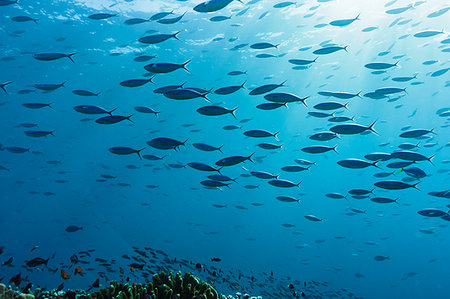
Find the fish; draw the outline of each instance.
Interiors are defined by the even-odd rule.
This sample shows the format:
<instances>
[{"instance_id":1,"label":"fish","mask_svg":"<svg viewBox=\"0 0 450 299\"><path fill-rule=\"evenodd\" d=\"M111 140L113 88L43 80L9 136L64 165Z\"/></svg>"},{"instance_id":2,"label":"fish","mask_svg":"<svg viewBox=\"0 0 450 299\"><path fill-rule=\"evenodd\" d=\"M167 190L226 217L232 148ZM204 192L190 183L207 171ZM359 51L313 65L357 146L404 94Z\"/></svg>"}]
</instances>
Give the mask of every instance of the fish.
<instances>
[{"instance_id":1,"label":"fish","mask_svg":"<svg viewBox=\"0 0 450 299\"><path fill-rule=\"evenodd\" d=\"M154 83L153 82L152 79L153 81L154 76L151 77L147 79L133 79L127 80L120 82L120 85L126 87L137 87L142 86L147 83L150 82Z\"/></svg>"},{"instance_id":2,"label":"fish","mask_svg":"<svg viewBox=\"0 0 450 299\"><path fill-rule=\"evenodd\" d=\"M301 151L312 154L316 154L323 153L330 151L334 151L337 152L336 147L337 149L337 145L336 145L332 147L326 146L322 146L318 145L320 146L311 146L302 148Z\"/></svg>"},{"instance_id":3,"label":"fish","mask_svg":"<svg viewBox=\"0 0 450 299\"><path fill-rule=\"evenodd\" d=\"M90 91L84 90L72 90L72 93L79 96L87 96L85 97L92 96L99 96L100 93L94 93Z\"/></svg>"},{"instance_id":4,"label":"fish","mask_svg":"<svg viewBox=\"0 0 450 299\"><path fill-rule=\"evenodd\" d=\"M133 122L131 119L131 117L135 114L132 114L128 116L115 115L111 115L102 117L95 120L96 123L100 124L104 124L106 125L111 124L115 124L120 122L124 120L129 120L132 124Z\"/></svg>"},{"instance_id":5,"label":"fish","mask_svg":"<svg viewBox=\"0 0 450 299\"><path fill-rule=\"evenodd\" d=\"M313 54L318 55L326 55L334 53L338 51L345 50L343 51L348 52L347 50L348 46L341 47L339 46L328 46L330 47L325 47L318 49L314 51L313 50Z\"/></svg>"},{"instance_id":6,"label":"fish","mask_svg":"<svg viewBox=\"0 0 450 299\"><path fill-rule=\"evenodd\" d=\"M376 62L374 63L369 63L364 65L366 68L374 70L384 70L389 69L393 67L397 67L398 66L398 62L394 63L395 64L387 63Z\"/></svg>"},{"instance_id":7,"label":"fish","mask_svg":"<svg viewBox=\"0 0 450 299\"><path fill-rule=\"evenodd\" d=\"M112 112L114 112L117 108L108 111L103 108L97 106L91 105L78 105L73 108L75 111L84 114L92 115L101 114L108 114L111 116L112 116Z\"/></svg>"},{"instance_id":8,"label":"fish","mask_svg":"<svg viewBox=\"0 0 450 299\"><path fill-rule=\"evenodd\" d=\"M245 85L246 81L244 81L241 85L235 86L229 86L220 88L215 90L214 93L217 94L224 95L228 95L233 93L239 90L240 89L245 89Z\"/></svg>"},{"instance_id":9,"label":"fish","mask_svg":"<svg viewBox=\"0 0 450 299\"><path fill-rule=\"evenodd\" d=\"M193 10L200 13L207 13L219 11L229 5L233 0L210 0L208 1L202 2L194 7Z\"/></svg>"},{"instance_id":10,"label":"fish","mask_svg":"<svg viewBox=\"0 0 450 299\"><path fill-rule=\"evenodd\" d=\"M139 39L138 41L144 44L157 44L165 41L172 38L179 40L177 35L181 32L179 31L176 32L172 34L157 34L145 36Z\"/></svg>"},{"instance_id":11,"label":"fish","mask_svg":"<svg viewBox=\"0 0 450 299\"><path fill-rule=\"evenodd\" d=\"M64 53L37 53L39 54L34 54L33 57L34 59L42 61L50 61L57 60L63 58L67 58L74 63L75 63L73 59L72 60L72 56L77 54L79 53L62 54Z\"/></svg>"},{"instance_id":12,"label":"fish","mask_svg":"<svg viewBox=\"0 0 450 299\"><path fill-rule=\"evenodd\" d=\"M331 127L330 130L331 131L337 134L344 135L351 135L358 134L362 133L366 131L370 131L376 134L379 134L374 130L373 126L375 125L376 121L371 124L372 125L366 126L368 127L362 125L353 123L338 125Z\"/></svg>"},{"instance_id":13,"label":"fish","mask_svg":"<svg viewBox=\"0 0 450 299\"><path fill-rule=\"evenodd\" d=\"M392 190L401 190L409 188L413 188L418 190L416 186L421 182L419 182L417 183L412 185L404 183L399 181L390 180L388 181L381 181L377 182L374 184L375 186L383 189Z\"/></svg>"},{"instance_id":14,"label":"fish","mask_svg":"<svg viewBox=\"0 0 450 299\"><path fill-rule=\"evenodd\" d=\"M227 114L231 114L236 120L235 111L239 108L237 107L232 109L228 109L220 106L204 106L197 109L197 112L203 115L212 116L218 116Z\"/></svg>"},{"instance_id":15,"label":"fish","mask_svg":"<svg viewBox=\"0 0 450 299\"><path fill-rule=\"evenodd\" d=\"M89 19L94 20L103 20L111 18L117 16L117 14L101 13L96 13L88 16Z\"/></svg>"},{"instance_id":16,"label":"fish","mask_svg":"<svg viewBox=\"0 0 450 299\"><path fill-rule=\"evenodd\" d=\"M65 230L66 232L70 232L70 233L78 231L83 229L83 227L73 226L75 225L70 225L68 226L67 226Z\"/></svg>"},{"instance_id":17,"label":"fish","mask_svg":"<svg viewBox=\"0 0 450 299\"><path fill-rule=\"evenodd\" d=\"M338 161L337 164L338 164L343 167L347 168L358 169L365 168L369 166L374 166L378 168L381 168L375 164L379 162L377 161L375 161L371 163L360 159L356 159L352 158L351 159L347 159Z\"/></svg>"},{"instance_id":18,"label":"fish","mask_svg":"<svg viewBox=\"0 0 450 299\"><path fill-rule=\"evenodd\" d=\"M443 34L445 32L441 31L432 30L429 30L425 31L419 32L413 35L414 37L419 38L424 38L431 37L435 36L439 34Z\"/></svg>"},{"instance_id":19,"label":"fish","mask_svg":"<svg viewBox=\"0 0 450 299\"><path fill-rule=\"evenodd\" d=\"M303 217L310 221L315 222L321 222L324 220L322 219L321 219L314 215L306 215Z\"/></svg>"},{"instance_id":20,"label":"fish","mask_svg":"<svg viewBox=\"0 0 450 299\"><path fill-rule=\"evenodd\" d=\"M309 97L309 96L302 98L290 93L269 93L264 96L265 99L271 102L276 103L282 103L284 104L289 103L300 102L304 105L306 106L306 101Z\"/></svg>"},{"instance_id":21,"label":"fish","mask_svg":"<svg viewBox=\"0 0 450 299\"><path fill-rule=\"evenodd\" d=\"M277 84L268 84L260 86L255 88L249 92L249 95L261 95L272 91L280 87L285 86L286 81L281 82L283 83Z\"/></svg>"},{"instance_id":22,"label":"fish","mask_svg":"<svg viewBox=\"0 0 450 299\"><path fill-rule=\"evenodd\" d=\"M32 21L33 22L37 24L38 20L39 19L35 19L28 16L13 16L15 17L11 17L11 20L15 22L19 22L19 23Z\"/></svg>"},{"instance_id":23,"label":"fish","mask_svg":"<svg viewBox=\"0 0 450 299\"><path fill-rule=\"evenodd\" d=\"M355 18L349 19L344 19L331 21L329 24L333 26L340 27L344 27L349 25L353 23L354 21L359 20L359 16L358 14Z\"/></svg>"},{"instance_id":24,"label":"fish","mask_svg":"<svg viewBox=\"0 0 450 299\"><path fill-rule=\"evenodd\" d=\"M222 153L222 149L224 145L219 146L221 147L216 147L203 143L193 143L192 145L196 148L203 151L210 152L214 151L218 151Z\"/></svg>"},{"instance_id":25,"label":"fish","mask_svg":"<svg viewBox=\"0 0 450 299\"><path fill-rule=\"evenodd\" d=\"M140 159L142 159L140 152L144 150L145 148L146 147L137 150L124 146L116 146L114 147L109 148L109 149L110 152L117 155L124 155L137 154Z\"/></svg>"},{"instance_id":26,"label":"fish","mask_svg":"<svg viewBox=\"0 0 450 299\"><path fill-rule=\"evenodd\" d=\"M378 255L374 257L374 260L377 261L383 261L391 259L387 256L384 256Z\"/></svg>"},{"instance_id":27,"label":"fish","mask_svg":"<svg viewBox=\"0 0 450 299\"><path fill-rule=\"evenodd\" d=\"M61 278L65 280L67 280L71 277L63 270L65 269L61 269L60 274Z\"/></svg>"},{"instance_id":28,"label":"fish","mask_svg":"<svg viewBox=\"0 0 450 299\"><path fill-rule=\"evenodd\" d=\"M181 64L167 63L154 63L143 66L145 67L143 68L149 72L157 74L165 73L169 73L179 69L183 69L187 72L189 73L189 71L186 66L192 60L189 60Z\"/></svg>"},{"instance_id":29,"label":"fish","mask_svg":"<svg viewBox=\"0 0 450 299\"><path fill-rule=\"evenodd\" d=\"M37 257L33 259L25 262L28 267L35 267L43 265L47 265L49 258L45 260L45 259Z\"/></svg>"},{"instance_id":30,"label":"fish","mask_svg":"<svg viewBox=\"0 0 450 299\"><path fill-rule=\"evenodd\" d=\"M160 112L155 111L152 109L148 107L142 106L136 106L134 107L135 111L147 114L153 114L157 117Z\"/></svg>"},{"instance_id":31,"label":"fish","mask_svg":"<svg viewBox=\"0 0 450 299\"><path fill-rule=\"evenodd\" d=\"M285 188L297 187L300 188L300 186L298 186L302 183L300 180L300 182L296 184L292 182L287 180L278 179L275 179L268 181L269 184L276 187Z\"/></svg>"},{"instance_id":32,"label":"fish","mask_svg":"<svg viewBox=\"0 0 450 299\"><path fill-rule=\"evenodd\" d=\"M251 159L254 154L253 152L251 155L247 156L232 156L224 158L221 159L216 162L215 161L215 165L223 167L226 166L233 166L239 164L248 160L248 161L253 162L252 159Z\"/></svg>"}]
</instances>

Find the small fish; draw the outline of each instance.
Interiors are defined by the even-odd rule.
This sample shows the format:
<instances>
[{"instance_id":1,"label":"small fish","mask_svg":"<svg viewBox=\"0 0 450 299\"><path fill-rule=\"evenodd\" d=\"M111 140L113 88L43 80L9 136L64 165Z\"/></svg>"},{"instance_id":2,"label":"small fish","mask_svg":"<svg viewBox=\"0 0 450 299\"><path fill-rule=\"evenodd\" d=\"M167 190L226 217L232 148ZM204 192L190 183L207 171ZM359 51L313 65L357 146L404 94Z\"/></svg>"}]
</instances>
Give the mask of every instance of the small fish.
<instances>
[{"instance_id":1,"label":"small fish","mask_svg":"<svg viewBox=\"0 0 450 299\"><path fill-rule=\"evenodd\" d=\"M60 274L61 278L65 280L67 280L71 277L62 269L61 268Z\"/></svg>"},{"instance_id":2,"label":"small fish","mask_svg":"<svg viewBox=\"0 0 450 299\"><path fill-rule=\"evenodd\" d=\"M83 229L83 227L73 226L75 225L69 225L71 226L67 226L65 230L67 231L65 232L70 232L70 233L78 231Z\"/></svg>"}]
</instances>

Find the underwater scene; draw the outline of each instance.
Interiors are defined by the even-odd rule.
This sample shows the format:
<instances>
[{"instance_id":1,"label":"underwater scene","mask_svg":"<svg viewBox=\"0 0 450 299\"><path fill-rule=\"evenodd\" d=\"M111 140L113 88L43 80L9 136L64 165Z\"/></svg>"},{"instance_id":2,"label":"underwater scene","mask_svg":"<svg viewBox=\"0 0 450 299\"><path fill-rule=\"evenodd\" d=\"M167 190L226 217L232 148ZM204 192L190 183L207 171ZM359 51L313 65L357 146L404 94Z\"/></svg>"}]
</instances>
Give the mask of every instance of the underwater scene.
<instances>
[{"instance_id":1,"label":"underwater scene","mask_svg":"<svg viewBox=\"0 0 450 299\"><path fill-rule=\"evenodd\" d=\"M150 299L273 298L448 298L450 231L450 56L450 2L441 0L416 1L402 0L235 0L0 0L0 110L1 124L0 153L1 208L0 227L0 298L141 298Z\"/></svg>"}]
</instances>

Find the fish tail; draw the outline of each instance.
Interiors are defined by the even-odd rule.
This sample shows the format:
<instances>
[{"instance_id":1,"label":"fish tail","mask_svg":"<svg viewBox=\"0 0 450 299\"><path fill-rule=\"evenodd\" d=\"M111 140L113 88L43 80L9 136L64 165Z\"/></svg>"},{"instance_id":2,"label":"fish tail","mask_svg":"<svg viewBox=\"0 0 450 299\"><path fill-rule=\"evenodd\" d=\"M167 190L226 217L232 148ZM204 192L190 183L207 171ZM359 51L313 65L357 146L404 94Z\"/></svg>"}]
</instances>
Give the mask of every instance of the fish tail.
<instances>
[{"instance_id":1,"label":"fish tail","mask_svg":"<svg viewBox=\"0 0 450 299\"><path fill-rule=\"evenodd\" d=\"M367 129L373 132L374 134L379 135L374 129L373 127L377 121L376 119Z\"/></svg>"},{"instance_id":2,"label":"fish tail","mask_svg":"<svg viewBox=\"0 0 450 299\"><path fill-rule=\"evenodd\" d=\"M282 82L279 86L285 86L285 83L288 81L286 80ZM316 59L317 59L317 58L316 57Z\"/></svg>"},{"instance_id":3,"label":"fish tail","mask_svg":"<svg viewBox=\"0 0 450 299\"><path fill-rule=\"evenodd\" d=\"M133 123L135 122L131 120L131 117L136 114L134 113L125 118L128 120Z\"/></svg>"},{"instance_id":4,"label":"fish tail","mask_svg":"<svg viewBox=\"0 0 450 299\"><path fill-rule=\"evenodd\" d=\"M72 60L72 56L78 54L77 52L73 52L75 53L68 54L67 57L68 58L74 63L75 63L73 59Z\"/></svg>"},{"instance_id":5,"label":"fish tail","mask_svg":"<svg viewBox=\"0 0 450 299\"><path fill-rule=\"evenodd\" d=\"M299 183L295 185L296 187L300 188L300 184L303 182L301 180Z\"/></svg>"},{"instance_id":6,"label":"fish tail","mask_svg":"<svg viewBox=\"0 0 450 299\"><path fill-rule=\"evenodd\" d=\"M184 63L182 64L182 68L188 72L189 73L191 72L187 69L186 65L187 67L187 64L191 62L191 59L188 60Z\"/></svg>"},{"instance_id":7,"label":"fish tail","mask_svg":"<svg viewBox=\"0 0 450 299\"><path fill-rule=\"evenodd\" d=\"M306 100L310 97L308 96L302 99L301 98L301 102L305 105L303 106L308 107L306 103Z\"/></svg>"},{"instance_id":8,"label":"fish tail","mask_svg":"<svg viewBox=\"0 0 450 299\"><path fill-rule=\"evenodd\" d=\"M154 75L148 79L148 82L154 83L153 80L153 78L156 76Z\"/></svg>"},{"instance_id":9,"label":"fish tail","mask_svg":"<svg viewBox=\"0 0 450 299\"><path fill-rule=\"evenodd\" d=\"M140 152L144 150L146 147L145 147L143 148L142 148L136 151L136 153L139 157L142 161L142 158Z\"/></svg>"},{"instance_id":10,"label":"fish tail","mask_svg":"<svg viewBox=\"0 0 450 299\"><path fill-rule=\"evenodd\" d=\"M113 109L106 113L108 113L111 117L112 115L112 113L119 108L115 108Z\"/></svg>"},{"instance_id":11,"label":"fish tail","mask_svg":"<svg viewBox=\"0 0 450 299\"><path fill-rule=\"evenodd\" d=\"M278 141L279 141L278 136L277 136L279 132L278 130L277 132L273 134L273 137Z\"/></svg>"},{"instance_id":12,"label":"fish tail","mask_svg":"<svg viewBox=\"0 0 450 299\"><path fill-rule=\"evenodd\" d=\"M237 107L233 109L232 109L230 113L231 113L234 118L236 119L236 116L234 112L239 108Z\"/></svg>"},{"instance_id":13,"label":"fish tail","mask_svg":"<svg viewBox=\"0 0 450 299\"><path fill-rule=\"evenodd\" d=\"M380 167L376 164L380 161L376 161L371 164L372 165L380 169Z\"/></svg>"},{"instance_id":14,"label":"fish tail","mask_svg":"<svg viewBox=\"0 0 450 299\"><path fill-rule=\"evenodd\" d=\"M173 37L178 40L180 39L176 36L182 31L179 31L175 33L174 32Z\"/></svg>"},{"instance_id":15,"label":"fish tail","mask_svg":"<svg viewBox=\"0 0 450 299\"><path fill-rule=\"evenodd\" d=\"M334 152L338 153L337 148L338 145L335 145L332 149Z\"/></svg>"},{"instance_id":16,"label":"fish tail","mask_svg":"<svg viewBox=\"0 0 450 299\"><path fill-rule=\"evenodd\" d=\"M253 163L255 162L251 159L252 157L255 153L254 151L250 156L247 157L247 160L251 161Z\"/></svg>"},{"instance_id":17,"label":"fish tail","mask_svg":"<svg viewBox=\"0 0 450 299\"><path fill-rule=\"evenodd\" d=\"M421 190L416 187L420 182L416 182L418 183L412 185L411 187L419 191Z\"/></svg>"},{"instance_id":18,"label":"fish tail","mask_svg":"<svg viewBox=\"0 0 450 299\"><path fill-rule=\"evenodd\" d=\"M427 158L427 162L428 161L433 165L435 164L432 162L432 158L434 158L435 154L434 154L432 155L431 156Z\"/></svg>"},{"instance_id":19,"label":"fish tail","mask_svg":"<svg viewBox=\"0 0 450 299\"><path fill-rule=\"evenodd\" d=\"M245 87L245 83L248 81L246 80L242 83L241 88L246 89Z\"/></svg>"},{"instance_id":20,"label":"fish tail","mask_svg":"<svg viewBox=\"0 0 450 299\"><path fill-rule=\"evenodd\" d=\"M223 153L222 150L221 150L224 145L225 144L221 145L222 146L218 147L218 151L222 153Z\"/></svg>"}]
</instances>

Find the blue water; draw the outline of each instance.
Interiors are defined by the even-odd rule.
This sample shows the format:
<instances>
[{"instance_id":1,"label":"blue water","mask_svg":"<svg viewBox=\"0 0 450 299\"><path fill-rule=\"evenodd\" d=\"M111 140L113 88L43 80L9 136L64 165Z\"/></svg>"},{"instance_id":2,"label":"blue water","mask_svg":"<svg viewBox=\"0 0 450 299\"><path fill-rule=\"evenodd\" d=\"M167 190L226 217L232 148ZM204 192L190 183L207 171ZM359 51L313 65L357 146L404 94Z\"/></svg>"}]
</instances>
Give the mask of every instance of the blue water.
<instances>
[{"instance_id":1,"label":"blue water","mask_svg":"<svg viewBox=\"0 0 450 299\"><path fill-rule=\"evenodd\" d=\"M130 278L129 283L147 281L138 268L131 272L130 262L121 255L137 256L132 247L164 251L170 260L165 269L180 269L174 258L223 269L231 283L212 282L225 295L239 291L270 298L290 298L289 282L309 296L327 289L338 297L344 297L341 288L365 298L447 298L449 230L447 218L422 216L417 212L431 207L448 212L450 160L449 65L448 1L301 1L278 6L276 1L234 1L216 12L202 13L193 8L202 1L88 0L58 1L20 1L15 4L0 6L0 83L13 82L0 91L1 144L0 159L1 205L0 232L1 264L14 257L12 264L0 266L0 281L7 284L12 276L22 274L21 288L28 283L50 289L64 283L64 288L88 288L97 277L105 287L109 280ZM427 174L418 180L400 169L387 168L387 164L404 160L393 158L359 170L340 166L337 162L351 157L373 163L363 156L375 152L394 153L402 143L420 144L411 150L431 159L412 164ZM377 134L369 130L353 135L342 134L329 141L312 141L309 136L340 124L307 114L314 111L355 118L348 122L373 127ZM227 187L207 188L200 183L213 173L196 170L186 164L197 161L215 167L218 160L230 156L251 156L252 161L224 167L220 173L236 180ZM306 100L306 106L297 101L268 112L255 107L268 102L263 95L249 95L249 91L266 84L279 84L286 80L285 85L268 93L290 93ZM180 64L189 60L188 71L181 69L165 74L156 74L152 82L138 87L125 87L118 84L126 80L148 78L144 65L164 62ZM158 87L182 84L211 91L204 99L174 100L152 91ZM123 116L135 115L116 124L99 124L94 121L109 114L85 115L72 109L79 105L93 105ZM163 24L153 21L132 25L123 24L129 18L149 18L157 13L174 11L165 20L187 13L176 24ZM266 171L300 186L280 188L251 175L250 171ZM174 150L159 150L145 143L160 136L188 142ZM115 155L108 149L121 145L165 158L155 161L140 159L137 154ZM235 115L205 116L195 110L210 105L236 109ZM387 190L373 185L384 180L416 184L418 189ZM172 34L179 31L178 37L150 45L139 42L139 38L155 34ZM296 164L295 158L315 162L308 171L289 173L280 168ZM347 108L325 111L315 109L314 105L325 102L349 103ZM256 129L278 134L278 139L247 137L244 132ZM406 89L374 99L364 95L384 87ZM73 63L66 57L49 61L35 59L41 53L73 54ZM217 88L240 85L246 80L245 87L227 96L213 93ZM324 91L360 94L347 100L319 95ZM402 138L399 134L416 129L434 130L416 138ZM24 263L36 257L50 258L47 266L29 267ZM318 145L338 148L314 155L301 150ZM327 55L312 54L323 46L348 47ZM60 84L66 81L64 86L50 92L36 89L34 84ZM359 200L347 192L353 188L375 190ZM206 153L192 145L201 142L223 149ZM375 70L364 66L369 63L390 63L389 69ZM136 106L145 106L159 112L158 116L134 111ZM55 131L46 137L31 137L23 131ZM94 258L106 258L115 272L106 271ZM267 150L257 146L261 142L283 145L281 149ZM51 107L30 110L25 103L51 103ZM369 199L377 196L399 200L382 205ZM72 90L87 90L100 95L88 97L72 94ZM250 46L263 41L278 46L255 50ZM296 69L290 59L315 60ZM88 18L97 13L118 14L103 20ZM88 263L72 265L69 257L75 254ZM332 21L352 19L359 17L345 26L332 26ZM147 62L135 62L135 56L157 55ZM300 202L280 202L276 196L292 196ZM28 16L38 21L17 22L16 16ZM215 16L232 17L217 23L208 20ZM393 172L386 179L373 176L379 172ZM347 198L333 199L325 194L338 193ZM30 151L15 153L10 147L21 147ZM83 228L75 232L65 231L71 225ZM82 275L74 275L75 266L83 267ZM256 284L238 275L255 276ZM63 280L59 271L65 270L71 278ZM78 252L92 249L90 258ZM312 292L312 280L322 283ZM391 79L417 76L404 82ZM314 215L321 221L309 221L306 216ZM226 125L238 126L235 130L223 130ZM226 75L233 71L246 72L236 76ZM270 54L274 57L258 58L257 54ZM23 123L33 123L37 127L25 128ZM158 253L156 265L165 259ZM158 270L146 259L146 267ZM212 277L200 272L204 280ZM181 271L193 271L184 265Z\"/></svg>"}]
</instances>

